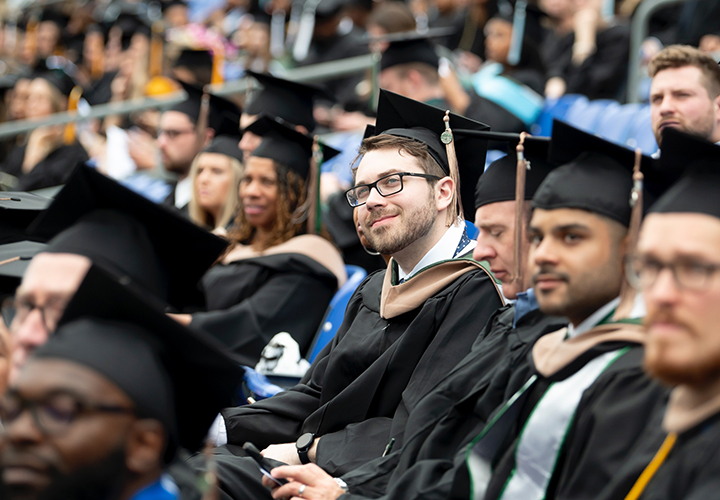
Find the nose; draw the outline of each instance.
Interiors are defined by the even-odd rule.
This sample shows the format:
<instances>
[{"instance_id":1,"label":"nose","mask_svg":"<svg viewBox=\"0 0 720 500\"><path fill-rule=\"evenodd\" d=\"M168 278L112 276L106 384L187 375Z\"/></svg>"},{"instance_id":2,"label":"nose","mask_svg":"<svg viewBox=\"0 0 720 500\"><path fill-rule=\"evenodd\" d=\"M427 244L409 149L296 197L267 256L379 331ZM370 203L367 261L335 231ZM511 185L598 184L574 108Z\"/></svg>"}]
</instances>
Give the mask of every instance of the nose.
<instances>
[{"instance_id":1,"label":"nose","mask_svg":"<svg viewBox=\"0 0 720 500\"><path fill-rule=\"evenodd\" d=\"M676 303L679 299L680 295L677 283L670 269L666 268L660 271L652 285L643 290L643 295L648 305L654 304L661 305L668 305Z\"/></svg>"},{"instance_id":2,"label":"nose","mask_svg":"<svg viewBox=\"0 0 720 500\"><path fill-rule=\"evenodd\" d=\"M25 358L48 340L49 334L46 327L39 309L34 309L19 323L14 322L11 329L13 336L16 349L25 354ZM19 322L19 319L14 320Z\"/></svg>"},{"instance_id":3,"label":"nose","mask_svg":"<svg viewBox=\"0 0 720 500\"><path fill-rule=\"evenodd\" d=\"M675 110L673 99L669 96L662 96L661 101L659 105L659 112L661 116L665 116L673 114Z\"/></svg>"},{"instance_id":4,"label":"nose","mask_svg":"<svg viewBox=\"0 0 720 500\"><path fill-rule=\"evenodd\" d=\"M485 243L483 236L481 232L477 240L477 244L473 252L473 259L477 261L489 260L494 258L498 255L495 249L492 245Z\"/></svg>"},{"instance_id":5,"label":"nose","mask_svg":"<svg viewBox=\"0 0 720 500\"><path fill-rule=\"evenodd\" d=\"M167 146L168 145L167 140L167 135L163 133L161 133L157 138L157 144L159 148L164 150Z\"/></svg>"},{"instance_id":6,"label":"nose","mask_svg":"<svg viewBox=\"0 0 720 500\"><path fill-rule=\"evenodd\" d=\"M369 211L370 210L384 206L388 205L385 197L384 197L378 192L377 187L370 188L370 191L365 205Z\"/></svg>"},{"instance_id":7,"label":"nose","mask_svg":"<svg viewBox=\"0 0 720 500\"><path fill-rule=\"evenodd\" d=\"M4 422L4 436L7 441L17 444L23 444L36 443L42 440L43 435L30 411L26 408L11 422Z\"/></svg>"},{"instance_id":8,"label":"nose","mask_svg":"<svg viewBox=\"0 0 720 500\"><path fill-rule=\"evenodd\" d=\"M529 258L530 262L538 266L552 264L557 264L558 260L556 252L554 250L554 246L551 238L544 238L536 245L531 247Z\"/></svg>"}]
</instances>

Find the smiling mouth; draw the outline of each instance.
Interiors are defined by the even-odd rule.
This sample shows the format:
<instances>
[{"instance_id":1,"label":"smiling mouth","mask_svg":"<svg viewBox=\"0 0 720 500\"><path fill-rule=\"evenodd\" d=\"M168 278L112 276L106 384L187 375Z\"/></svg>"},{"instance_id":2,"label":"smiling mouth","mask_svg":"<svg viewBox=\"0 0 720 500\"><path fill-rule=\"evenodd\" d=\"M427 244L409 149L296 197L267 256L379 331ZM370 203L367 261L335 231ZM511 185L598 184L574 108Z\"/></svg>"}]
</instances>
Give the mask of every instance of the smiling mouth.
<instances>
[{"instance_id":1,"label":"smiling mouth","mask_svg":"<svg viewBox=\"0 0 720 500\"><path fill-rule=\"evenodd\" d=\"M264 211L265 209L264 207L260 206L252 205L248 205L250 206L245 206L244 210L246 214L251 215L255 215L260 213Z\"/></svg>"},{"instance_id":2,"label":"smiling mouth","mask_svg":"<svg viewBox=\"0 0 720 500\"><path fill-rule=\"evenodd\" d=\"M398 215L387 215L375 220L371 222L370 227L375 227L376 225L385 223L395 218Z\"/></svg>"}]
</instances>

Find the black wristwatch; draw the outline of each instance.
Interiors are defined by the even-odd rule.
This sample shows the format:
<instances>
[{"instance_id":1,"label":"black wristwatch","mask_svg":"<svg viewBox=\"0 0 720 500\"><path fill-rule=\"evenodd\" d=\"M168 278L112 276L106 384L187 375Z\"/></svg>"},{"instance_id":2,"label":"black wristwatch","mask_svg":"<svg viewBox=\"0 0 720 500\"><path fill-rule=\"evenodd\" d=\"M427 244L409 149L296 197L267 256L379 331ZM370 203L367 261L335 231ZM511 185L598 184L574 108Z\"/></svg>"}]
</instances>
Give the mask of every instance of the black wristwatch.
<instances>
[{"instance_id":1,"label":"black wristwatch","mask_svg":"<svg viewBox=\"0 0 720 500\"><path fill-rule=\"evenodd\" d=\"M314 433L306 433L301 435L296 442L296 447L300 460L302 464L307 464L311 462L308 455L309 451L314 443L315 437Z\"/></svg>"}]
</instances>

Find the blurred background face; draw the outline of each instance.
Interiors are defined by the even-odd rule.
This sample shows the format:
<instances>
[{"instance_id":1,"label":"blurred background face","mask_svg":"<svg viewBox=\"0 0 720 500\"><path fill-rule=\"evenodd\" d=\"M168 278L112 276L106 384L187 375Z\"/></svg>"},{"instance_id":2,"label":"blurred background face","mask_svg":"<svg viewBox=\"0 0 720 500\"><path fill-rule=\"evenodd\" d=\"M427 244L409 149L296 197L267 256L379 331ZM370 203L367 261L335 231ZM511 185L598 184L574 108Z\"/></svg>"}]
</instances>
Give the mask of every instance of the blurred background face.
<instances>
[{"instance_id":1,"label":"blurred background face","mask_svg":"<svg viewBox=\"0 0 720 500\"><path fill-rule=\"evenodd\" d=\"M669 270L665 268L658 275L654 283L642 288L647 310L645 321L648 333L645 351L645 364L648 371L654 376L670 384L685 384L700 388L720 379L720 307L720 279L717 272L711 273L699 288L680 287ZM701 214L649 214L643 225L638 246L638 254L650 262L683 266L690 277L700 271L702 267L720 263L720 221L716 218Z\"/></svg>"},{"instance_id":2,"label":"blurred background face","mask_svg":"<svg viewBox=\"0 0 720 500\"><path fill-rule=\"evenodd\" d=\"M60 37L60 28L53 22L46 21L40 23L38 27L37 38L37 50L39 57L46 58L52 55Z\"/></svg>"},{"instance_id":3,"label":"blurred background face","mask_svg":"<svg viewBox=\"0 0 720 500\"><path fill-rule=\"evenodd\" d=\"M215 215L219 212L224 205L230 190L233 176L232 169L229 158L223 154L215 153L201 153L198 158L197 173L195 180L195 188L197 195L198 205L205 210Z\"/></svg>"},{"instance_id":4,"label":"blurred background face","mask_svg":"<svg viewBox=\"0 0 720 500\"><path fill-rule=\"evenodd\" d=\"M169 171L184 174L188 172L191 164L197 153L197 143L195 133L195 125L191 121L188 115L177 111L167 111L160 117L160 132L157 139L157 144L160 150L165 169Z\"/></svg>"},{"instance_id":5,"label":"blurred background face","mask_svg":"<svg viewBox=\"0 0 720 500\"><path fill-rule=\"evenodd\" d=\"M27 103L31 81L32 80L24 78L17 81L14 87L10 107L11 120L20 120L27 117Z\"/></svg>"},{"instance_id":6,"label":"blurred background face","mask_svg":"<svg viewBox=\"0 0 720 500\"><path fill-rule=\"evenodd\" d=\"M246 163L245 170L240 182L239 195L246 220L253 227L269 231L273 228L278 212L277 205L279 196L278 179L273 160L251 156Z\"/></svg>"},{"instance_id":7,"label":"blurred background face","mask_svg":"<svg viewBox=\"0 0 720 500\"><path fill-rule=\"evenodd\" d=\"M512 36L512 24L502 19L494 18L489 21L485 28L485 49L486 59L494 61L503 64L507 64L507 58L510 47Z\"/></svg>"},{"instance_id":8,"label":"blurred background face","mask_svg":"<svg viewBox=\"0 0 720 500\"><path fill-rule=\"evenodd\" d=\"M28 88L26 111L26 118L38 118L47 116L57 111L57 106L54 104L59 100L60 96L59 91L52 86L47 80L40 78L35 78L30 84Z\"/></svg>"}]
</instances>

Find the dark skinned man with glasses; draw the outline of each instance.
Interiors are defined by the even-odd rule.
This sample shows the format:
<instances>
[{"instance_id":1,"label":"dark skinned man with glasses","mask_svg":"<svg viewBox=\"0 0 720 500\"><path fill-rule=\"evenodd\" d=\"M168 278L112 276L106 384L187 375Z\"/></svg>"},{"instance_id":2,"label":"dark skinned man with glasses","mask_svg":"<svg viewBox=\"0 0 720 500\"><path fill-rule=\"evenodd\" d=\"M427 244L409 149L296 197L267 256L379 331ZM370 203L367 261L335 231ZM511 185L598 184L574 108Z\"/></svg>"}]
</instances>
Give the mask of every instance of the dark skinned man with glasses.
<instances>
[{"instance_id":1,"label":"dark skinned man with glasses","mask_svg":"<svg viewBox=\"0 0 720 500\"><path fill-rule=\"evenodd\" d=\"M150 500L199 500L202 494L193 481L177 482L168 472L168 466L182 448L195 451L201 447L208 428L221 408L231 403L241 372L236 360L230 357L222 346L207 335L189 330L166 316L159 304L138 295L96 267L91 267L60 320L56 333L32 355L0 400L0 417L3 427L0 436L0 470L6 498L13 500L58 499Z\"/></svg>"},{"instance_id":2,"label":"dark skinned man with glasses","mask_svg":"<svg viewBox=\"0 0 720 500\"><path fill-rule=\"evenodd\" d=\"M502 298L489 272L470 257L474 243L467 238L464 221L451 213L459 201L449 167L447 150L439 139L445 128L444 111L391 93L380 93L377 135L364 140L355 174L355 187L347 193L348 202L357 207L360 224L373 249L393 257L387 269L371 275L361 284L348 304L344 321L334 339L317 358L300 384L265 401L223 411L228 433L228 444L215 453L223 493L229 498L270 498L255 464L245 456L241 446L249 440L277 463L315 463L335 477L382 455L391 442L399 447L408 410L442 378L467 352L490 315L502 305ZM484 141L455 139L462 180L470 185L469 215L474 204L474 186L483 169ZM451 126L483 130L485 125L450 114Z\"/></svg>"},{"instance_id":3,"label":"dark skinned man with glasses","mask_svg":"<svg viewBox=\"0 0 720 500\"><path fill-rule=\"evenodd\" d=\"M650 376L673 388L668 402L657 409L632 454L627 457L625 466L598 498L607 499L651 500L676 499L695 500L717 498L720 485L720 376L720 338L718 334L720 289L720 206L717 195L720 188L720 176L717 165L720 158L720 147L700 138L672 130L663 132L663 154L660 161L669 168L685 168L685 174L651 209L642 227L636 253L628 262L628 273L636 287L642 292L647 310L645 319L646 333L645 367Z\"/></svg>"}]
</instances>

